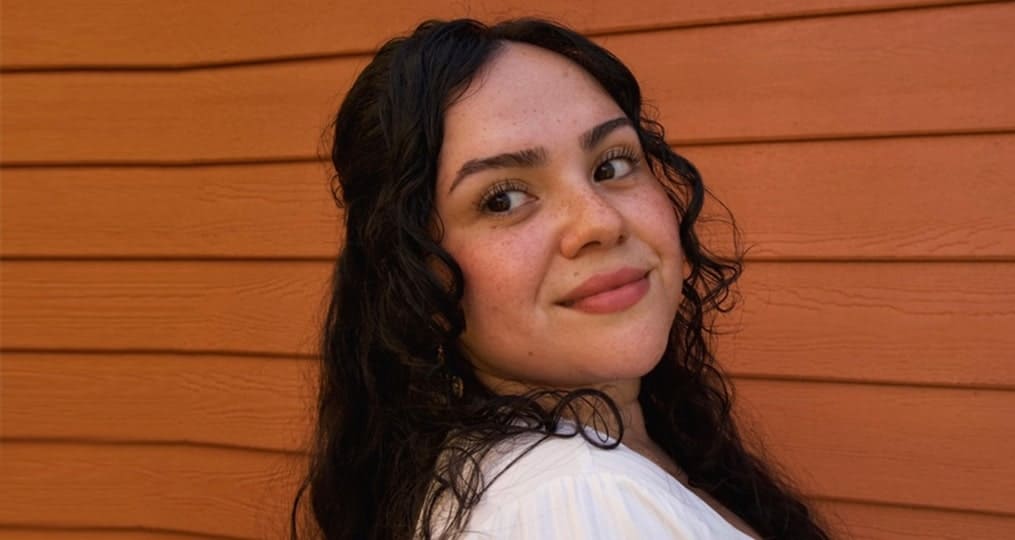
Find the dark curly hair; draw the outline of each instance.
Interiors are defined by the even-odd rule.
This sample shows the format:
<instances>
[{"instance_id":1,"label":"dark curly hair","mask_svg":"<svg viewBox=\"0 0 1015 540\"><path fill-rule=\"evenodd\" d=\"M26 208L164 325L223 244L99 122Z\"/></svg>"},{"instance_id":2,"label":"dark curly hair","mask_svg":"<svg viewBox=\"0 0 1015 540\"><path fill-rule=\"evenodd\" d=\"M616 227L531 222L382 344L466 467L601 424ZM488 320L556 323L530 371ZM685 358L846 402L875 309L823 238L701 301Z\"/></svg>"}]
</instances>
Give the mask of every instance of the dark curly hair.
<instances>
[{"instance_id":1,"label":"dark curly hair","mask_svg":"<svg viewBox=\"0 0 1015 540\"><path fill-rule=\"evenodd\" d=\"M590 389L565 392L550 389L517 396L496 395L477 380L455 343L466 325L460 304L464 288L464 275L454 259L440 246L441 227L434 210L435 185L445 113L504 42L526 43L562 55L591 73L632 122L654 173L667 190L679 220L679 237L690 271L683 284L683 298L662 359L642 380L639 398L649 436L686 472L689 484L710 494L766 538L828 538L806 507L759 457L745 448L731 414L732 391L708 347L714 314L732 308L731 287L741 273L742 253L721 256L700 243L696 227L708 194L695 167L668 147L661 125L644 113L640 87L632 74L617 58L578 33L546 21L521 19L488 26L472 20L426 21L409 36L388 41L354 82L337 115L331 156L339 181L333 194L345 213L345 243L334 269L332 295L323 331L316 426L307 473L294 499L290 520L291 538L299 539L301 498L307 494L313 510L303 527L309 536L330 539L401 539L456 535L491 479L483 479L476 464L498 443L527 432L559 437L557 421L571 417L579 404L593 403L615 419L620 432L606 448L618 445L623 431L616 404L603 392ZM442 497L455 503L446 527L434 532L436 501Z\"/></svg>"}]
</instances>

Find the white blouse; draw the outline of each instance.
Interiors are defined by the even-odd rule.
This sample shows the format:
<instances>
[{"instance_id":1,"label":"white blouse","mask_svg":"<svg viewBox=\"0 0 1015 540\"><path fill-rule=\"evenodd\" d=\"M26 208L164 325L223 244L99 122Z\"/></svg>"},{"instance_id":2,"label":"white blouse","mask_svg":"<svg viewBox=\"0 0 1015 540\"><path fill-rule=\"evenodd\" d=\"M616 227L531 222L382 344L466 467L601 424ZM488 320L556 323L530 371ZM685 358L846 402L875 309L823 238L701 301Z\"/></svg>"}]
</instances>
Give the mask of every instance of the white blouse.
<instances>
[{"instance_id":1,"label":"white blouse","mask_svg":"<svg viewBox=\"0 0 1015 540\"><path fill-rule=\"evenodd\" d=\"M609 539L684 540L722 539L745 540L750 539L726 521L705 502L650 460L623 445L609 450L596 447L580 436L569 438L551 437L524 453L540 436L526 435L502 444L483 461L483 473L489 487L472 511L462 538L469 540L491 539L548 540L574 539L603 540Z\"/></svg>"}]
</instances>

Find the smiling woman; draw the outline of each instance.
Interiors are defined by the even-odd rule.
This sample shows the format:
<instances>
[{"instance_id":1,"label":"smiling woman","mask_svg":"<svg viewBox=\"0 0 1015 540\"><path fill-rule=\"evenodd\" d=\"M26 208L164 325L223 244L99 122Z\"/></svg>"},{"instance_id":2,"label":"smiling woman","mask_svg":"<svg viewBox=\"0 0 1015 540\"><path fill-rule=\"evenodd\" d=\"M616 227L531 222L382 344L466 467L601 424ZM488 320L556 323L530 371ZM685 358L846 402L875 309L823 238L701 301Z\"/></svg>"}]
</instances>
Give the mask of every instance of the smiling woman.
<instances>
[{"instance_id":1,"label":"smiling woman","mask_svg":"<svg viewBox=\"0 0 1015 540\"><path fill-rule=\"evenodd\" d=\"M500 48L459 100L446 111L436 185L436 213L444 226L441 245L461 268L465 284L461 305L467 323L457 342L479 380L496 393L506 393L505 385L516 389L596 387L608 383L634 401L639 381L661 358L681 298L682 260L675 213L664 189L642 157L641 146L633 124L590 74L560 55L526 44L508 43ZM490 158L469 158L488 153L497 154Z\"/></svg>"},{"instance_id":2,"label":"smiling woman","mask_svg":"<svg viewBox=\"0 0 1015 540\"><path fill-rule=\"evenodd\" d=\"M740 260L717 257L698 241L696 225L706 192L695 167L668 148L659 125L643 115L639 86L628 69L611 54L570 30L538 20L519 20L488 27L469 20L424 23L411 36L388 42L356 81L337 115L332 155L346 217L346 244L337 262L323 345L316 442L310 469L293 505L293 539L304 494L313 503L309 536L331 539L444 538L827 538L804 504L743 445L730 413L730 393L707 344L711 312L727 309L728 290L740 273Z\"/></svg>"}]
</instances>

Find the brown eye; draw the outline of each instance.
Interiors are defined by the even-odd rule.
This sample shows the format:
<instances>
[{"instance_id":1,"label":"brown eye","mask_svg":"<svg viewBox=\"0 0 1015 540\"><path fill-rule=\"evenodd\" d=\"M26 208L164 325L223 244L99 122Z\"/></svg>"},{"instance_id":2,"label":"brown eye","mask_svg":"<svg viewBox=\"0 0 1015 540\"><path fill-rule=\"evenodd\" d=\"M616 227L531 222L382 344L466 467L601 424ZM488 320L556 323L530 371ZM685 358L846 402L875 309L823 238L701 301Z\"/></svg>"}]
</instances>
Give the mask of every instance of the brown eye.
<instances>
[{"instance_id":1,"label":"brown eye","mask_svg":"<svg viewBox=\"0 0 1015 540\"><path fill-rule=\"evenodd\" d=\"M616 157L603 162L594 170L594 179L597 181L607 180L627 175L633 168L633 164L631 159L626 157Z\"/></svg>"},{"instance_id":2,"label":"brown eye","mask_svg":"<svg viewBox=\"0 0 1015 540\"><path fill-rule=\"evenodd\" d=\"M485 204L486 211L497 213L508 212L511 208L511 200L508 192L502 192L494 195L487 200Z\"/></svg>"},{"instance_id":3,"label":"brown eye","mask_svg":"<svg viewBox=\"0 0 1015 540\"><path fill-rule=\"evenodd\" d=\"M487 214L502 215L509 214L519 207L523 205L531 199L526 187L522 184L510 181L506 181L498 184L492 187L480 200L477 206L480 211Z\"/></svg>"}]
</instances>

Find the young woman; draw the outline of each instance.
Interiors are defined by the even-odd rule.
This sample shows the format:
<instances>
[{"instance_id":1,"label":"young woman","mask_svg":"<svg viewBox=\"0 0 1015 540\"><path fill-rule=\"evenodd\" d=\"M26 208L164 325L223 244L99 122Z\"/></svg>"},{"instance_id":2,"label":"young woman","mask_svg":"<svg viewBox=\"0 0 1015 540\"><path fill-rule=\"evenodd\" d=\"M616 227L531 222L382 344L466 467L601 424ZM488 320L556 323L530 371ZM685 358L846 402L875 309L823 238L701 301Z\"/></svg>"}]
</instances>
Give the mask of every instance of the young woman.
<instances>
[{"instance_id":1,"label":"young woman","mask_svg":"<svg viewBox=\"0 0 1015 540\"><path fill-rule=\"evenodd\" d=\"M728 290L740 273L740 260L720 258L698 242L695 225L707 193L694 166L667 147L661 126L643 115L639 86L630 71L614 56L573 31L539 20L519 20L488 27L471 20L423 23L410 37L389 41L357 79L336 117L332 158L340 185L335 195L345 211L346 241L335 268L333 294L324 332L316 439L310 470L293 504L292 535L296 538L301 496L309 495L312 536L330 539L486 538L679 538L828 538L806 507L742 442L730 413L731 393L708 348L711 312L728 310Z\"/></svg>"}]
</instances>

